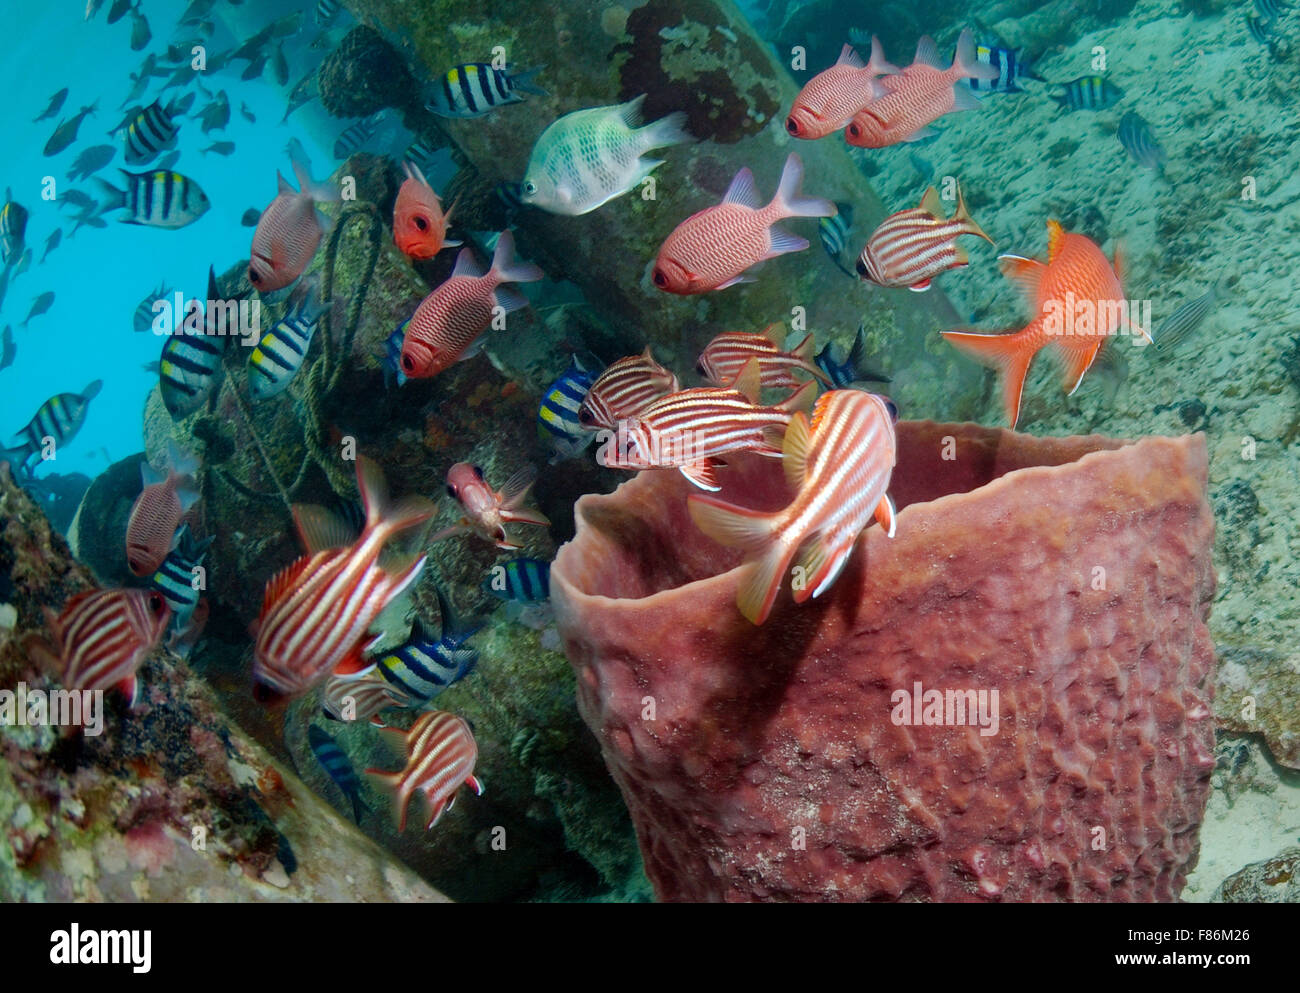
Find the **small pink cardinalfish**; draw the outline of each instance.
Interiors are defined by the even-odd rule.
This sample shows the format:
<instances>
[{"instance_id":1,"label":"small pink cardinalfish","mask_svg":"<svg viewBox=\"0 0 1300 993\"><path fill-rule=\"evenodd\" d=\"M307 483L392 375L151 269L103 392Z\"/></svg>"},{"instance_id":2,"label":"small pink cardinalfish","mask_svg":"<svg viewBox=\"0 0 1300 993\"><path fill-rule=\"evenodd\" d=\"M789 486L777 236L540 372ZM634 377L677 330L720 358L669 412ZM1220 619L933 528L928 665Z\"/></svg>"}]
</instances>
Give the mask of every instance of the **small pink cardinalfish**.
<instances>
[{"instance_id":1,"label":"small pink cardinalfish","mask_svg":"<svg viewBox=\"0 0 1300 993\"><path fill-rule=\"evenodd\" d=\"M144 488L134 503L128 522L126 534L126 550L128 566L136 576L150 576L159 568L171 549L174 537L183 516L198 499L198 493L192 489L192 474L199 464L193 456L180 450L173 442L169 442L167 472L161 472L145 461L141 465Z\"/></svg>"},{"instance_id":2,"label":"small pink cardinalfish","mask_svg":"<svg viewBox=\"0 0 1300 993\"><path fill-rule=\"evenodd\" d=\"M56 648L36 636L25 645L31 655L62 675L62 682L67 689L92 691L117 688L133 707L138 697L137 671L141 662L160 642L171 617L170 607L159 592L141 589L89 590L73 596L57 616L47 609L47 618L55 637Z\"/></svg>"},{"instance_id":3,"label":"small pink cardinalfish","mask_svg":"<svg viewBox=\"0 0 1300 993\"><path fill-rule=\"evenodd\" d=\"M366 770L379 787L392 795L399 832L404 831L409 804L415 792L423 792L428 818L425 829L431 829L453 805L457 791L463 785L469 785L478 796L484 793L484 785L473 774L478 752L471 728L464 719L444 711L430 711L421 715L407 732L395 727L385 728L383 732L404 742L407 762L402 771L390 773L374 767Z\"/></svg>"},{"instance_id":4,"label":"small pink cardinalfish","mask_svg":"<svg viewBox=\"0 0 1300 993\"><path fill-rule=\"evenodd\" d=\"M718 335L706 346L697 363L697 371L710 382L719 386L734 382L745 363L754 357L759 363L762 387L794 390L803 384L793 376L795 370L803 371L827 386L832 385L826 375L814 362L815 338L809 333L795 349L788 352L783 350L783 326L773 323L761 332L728 332Z\"/></svg>"},{"instance_id":5,"label":"small pink cardinalfish","mask_svg":"<svg viewBox=\"0 0 1300 993\"><path fill-rule=\"evenodd\" d=\"M515 260L513 235L507 230L500 233L490 269L484 274L471 249L465 247L459 254L451 277L437 287L421 302L408 324L400 356L401 372L410 379L427 378L442 372L457 362L473 357L481 349L483 336L492 322L495 307L509 313L528 305L527 297L502 284L513 282L532 282L543 278L542 270L535 265Z\"/></svg>"},{"instance_id":6,"label":"small pink cardinalfish","mask_svg":"<svg viewBox=\"0 0 1300 993\"><path fill-rule=\"evenodd\" d=\"M510 477L500 491L494 491L486 481L482 468L464 462L454 464L447 474L447 493L460 504L465 513L458 523L435 534L429 541L436 541L458 533L473 532L494 543L499 548L508 550L523 547L511 539L507 529L508 524L525 524L548 527L550 520L538 510L521 507L536 479L536 471L530 466L523 467Z\"/></svg>"},{"instance_id":7,"label":"small pink cardinalfish","mask_svg":"<svg viewBox=\"0 0 1300 993\"><path fill-rule=\"evenodd\" d=\"M924 195L919 207L902 210L885 219L872 234L858 259L856 267L861 278L884 287L906 286L916 292L927 290L935 277L946 270L967 265L969 260L964 250L955 243L960 235L974 235L994 243L969 215L959 186L957 207L951 218L943 218L939 195L935 187L929 187Z\"/></svg>"},{"instance_id":8,"label":"small pink cardinalfish","mask_svg":"<svg viewBox=\"0 0 1300 993\"><path fill-rule=\"evenodd\" d=\"M304 693L331 674L361 674L374 665L365 663L367 632L383 610L417 578L426 560L406 554L384 564L379 560L385 544L398 533L432 518L436 507L423 497L408 497L390 506L381 468L369 458L357 458L358 484L365 512L365 525L359 537L343 522L322 507L295 505L292 513L307 553L269 580L255 631L254 666L255 694L261 702L273 702Z\"/></svg>"},{"instance_id":9,"label":"small pink cardinalfish","mask_svg":"<svg viewBox=\"0 0 1300 993\"><path fill-rule=\"evenodd\" d=\"M633 416L651 402L680 388L677 376L656 362L648 345L643 354L623 358L611 364L592 384L579 409L579 425L588 430L614 430L618 420Z\"/></svg>"},{"instance_id":10,"label":"small pink cardinalfish","mask_svg":"<svg viewBox=\"0 0 1300 993\"><path fill-rule=\"evenodd\" d=\"M763 207L751 170L744 168L735 176L722 202L688 217L671 233L660 248L652 274L653 285L665 292L686 295L721 289L753 279L744 273L759 262L787 253L806 250L810 242L775 227L777 221L795 217L834 217L836 206L827 200L803 196L800 192L803 170L799 157L791 153L786 160L776 197Z\"/></svg>"},{"instance_id":11,"label":"small pink cardinalfish","mask_svg":"<svg viewBox=\"0 0 1300 993\"><path fill-rule=\"evenodd\" d=\"M640 414L621 423L614 438L608 439L597 454L597 461L605 467L627 469L678 468L694 485L713 492L720 488L714 471L726 464L720 456L739 451L752 451L768 457L781 458L780 438L795 410L810 408L817 392L816 382L808 381L783 403L774 407L758 406L760 372L757 359L750 359L728 388L707 387L684 390L650 403Z\"/></svg>"},{"instance_id":12,"label":"small pink cardinalfish","mask_svg":"<svg viewBox=\"0 0 1300 993\"><path fill-rule=\"evenodd\" d=\"M873 515L892 537L895 530L895 509L886 492L895 462L895 408L886 398L856 390L835 390L824 393L817 401L810 427L803 413L795 413L785 434L783 467L788 481L797 491L795 498L783 511L764 513L734 506L713 497L691 493L687 507L698 528L721 545L740 547L750 554L739 582L736 602L742 614L757 626L767 619L783 580L801 546L805 549L798 563L806 579L793 593L796 604L820 595L832 586Z\"/></svg>"},{"instance_id":13,"label":"small pink cardinalfish","mask_svg":"<svg viewBox=\"0 0 1300 993\"><path fill-rule=\"evenodd\" d=\"M327 184L314 184L304 166L295 160L292 167L301 189L295 191L285 178L277 171L278 194L260 217L252 240L248 276L253 287L260 292L269 293L287 287L298 279L312 260L327 227L316 210L316 201L338 200L337 194Z\"/></svg>"}]
</instances>

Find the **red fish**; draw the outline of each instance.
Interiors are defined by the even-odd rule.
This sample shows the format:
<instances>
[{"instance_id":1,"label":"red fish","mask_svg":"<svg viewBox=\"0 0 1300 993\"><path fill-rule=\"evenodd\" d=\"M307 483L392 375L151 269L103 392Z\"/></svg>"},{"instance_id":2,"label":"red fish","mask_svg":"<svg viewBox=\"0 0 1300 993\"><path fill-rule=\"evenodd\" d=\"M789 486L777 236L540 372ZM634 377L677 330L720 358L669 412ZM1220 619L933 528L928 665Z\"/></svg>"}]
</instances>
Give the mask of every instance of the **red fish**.
<instances>
[{"instance_id":1,"label":"red fish","mask_svg":"<svg viewBox=\"0 0 1300 993\"><path fill-rule=\"evenodd\" d=\"M801 90L786 121L786 129L792 137L803 139L818 139L841 129L861 110L888 91L877 79L881 75L900 72L897 67L887 62L878 39L873 36L870 61L865 64L850 45L845 44L835 65L814 76Z\"/></svg>"},{"instance_id":2,"label":"red fish","mask_svg":"<svg viewBox=\"0 0 1300 993\"><path fill-rule=\"evenodd\" d=\"M1150 333L1131 319L1121 283L1122 259L1117 249L1113 268L1097 244L1083 235L1065 233L1058 221L1048 220L1049 259L1047 263L1008 254L999 258L1003 273L1022 287L1035 310L1035 317L1019 332L992 335L958 331L941 332L948 341L983 363L1002 371L1004 407L1010 427L1017 424L1025 378L1034 356L1046 345L1054 345L1063 362L1064 388L1072 395L1109 337L1125 327L1150 342Z\"/></svg>"},{"instance_id":3,"label":"red fish","mask_svg":"<svg viewBox=\"0 0 1300 993\"><path fill-rule=\"evenodd\" d=\"M384 729L387 734L402 741L405 747L407 763L401 771L389 773L377 768L367 768L367 772L381 788L392 795L399 833L404 830L408 808L413 795L418 791L424 794L428 818L425 829L431 829L453 805L457 791L463 785L469 785L478 796L484 793L484 785L473 774L478 752L472 731L465 720L445 711L431 711L421 715L407 732L393 727Z\"/></svg>"},{"instance_id":4,"label":"red fish","mask_svg":"<svg viewBox=\"0 0 1300 993\"><path fill-rule=\"evenodd\" d=\"M168 466L165 475L146 461L141 464L144 488L136 500L130 515L126 532L126 551L129 568L136 576L147 576L156 571L168 554L183 516L198 499L198 493L190 488L192 474L197 468L197 462L191 454L182 452L174 443L169 443Z\"/></svg>"},{"instance_id":5,"label":"red fish","mask_svg":"<svg viewBox=\"0 0 1300 993\"><path fill-rule=\"evenodd\" d=\"M659 250L652 276L653 284L663 291L681 295L702 293L753 280L744 273L757 263L787 253L808 249L809 241L775 227L776 222L790 217L827 217L835 215L836 207L827 200L802 196L800 192L803 171L800 159L793 153L787 158L776 197L763 207L751 171L746 167L736 175L721 204L700 211L685 220L671 233Z\"/></svg>"},{"instance_id":6,"label":"red fish","mask_svg":"<svg viewBox=\"0 0 1300 993\"><path fill-rule=\"evenodd\" d=\"M774 407L758 406L760 376L758 359L748 361L729 388L708 387L683 390L650 403L640 413L620 424L616 436L607 440L596 456L598 463L607 467L625 469L678 468L693 484L707 490L719 490L714 470L725 464L720 456L739 451L753 451L768 457L781 458L780 437L795 410L810 408L816 394L816 382L808 381L783 403Z\"/></svg>"},{"instance_id":7,"label":"red fish","mask_svg":"<svg viewBox=\"0 0 1300 993\"><path fill-rule=\"evenodd\" d=\"M506 230L500 234L489 272L484 274L469 248L461 249L452 276L430 293L417 308L407 327L400 358L401 370L409 378L428 378L477 353L481 346L482 336L492 321L496 306L506 313L527 306L528 301L522 294L501 284L511 282L531 282L543 278L541 269L530 263L515 261L513 234Z\"/></svg>"},{"instance_id":8,"label":"red fish","mask_svg":"<svg viewBox=\"0 0 1300 993\"><path fill-rule=\"evenodd\" d=\"M145 657L159 645L171 616L170 607L159 592L140 589L114 589L82 592L71 598L56 618L47 612L57 645L53 651L43 642L32 642L28 650L61 669L63 686L71 690L105 690L116 687L133 707L138 697L137 669Z\"/></svg>"},{"instance_id":9,"label":"red fish","mask_svg":"<svg viewBox=\"0 0 1300 993\"><path fill-rule=\"evenodd\" d=\"M934 40L928 36L920 38L914 63L882 81L888 92L858 112L849 124L845 132L847 143L856 147L881 148L907 141L916 141L938 133L928 125L949 112L976 109L980 102L965 80L970 79L992 80L998 78L999 69L978 62L971 32L968 28L960 34L953 64L944 70Z\"/></svg>"},{"instance_id":10,"label":"red fish","mask_svg":"<svg viewBox=\"0 0 1300 993\"><path fill-rule=\"evenodd\" d=\"M313 184L304 167L295 161L293 167L300 189L296 192L285 178L277 171L278 194L262 214L255 230L251 247L248 277L255 290L267 293L289 286L301 276L314 256L325 231L325 226L316 208L316 201L337 200L337 195L325 184Z\"/></svg>"},{"instance_id":11,"label":"red fish","mask_svg":"<svg viewBox=\"0 0 1300 993\"><path fill-rule=\"evenodd\" d=\"M394 242L399 249L410 258L421 260L432 258L443 248L458 246L462 242L444 239L452 211L443 212L440 199L414 164L405 162L406 178L401 187L395 203L393 222Z\"/></svg>"},{"instance_id":12,"label":"red fish","mask_svg":"<svg viewBox=\"0 0 1300 993\"><path fill-rule=\"evenodd\" d=\"M381 676L373 672L359 678L332 676L325 681L321 704L323 712L330 718L337 721L368 721L374 726L382 728L386 725L375 715L390 707L410 707L414 702Z\"/></svg>"},{"instance_id":13,"label":"red fish","mask_svg":"<svg viewBox=\"0 0 1300 993\"><path fill-rule=\"evenodd\" d=\"M592 384L579 410L579 424L588 430L614 429L618 420L632 416L652 401L680 389L677 376L656 362L648 345L643 354L623 358L611 364Z\"/></svg>"},{"instance_id":14,"label":"red fish","mask_svg":"<svg viewBox=\"0 0 1300 993\"><path fill-rule=\"evenodd\" d=\"M729 332L718 335L706 346L697 363L697 371L710 382L719 386L734 382L746 362L755 357L759 363L762 387L796 390L803 383L792 375L796 369L807 373L828 386L832 385L826 375L814 362L814 335L808 334L796 348L788 352L783 350L783 327L779 324L772 324L759 333Z\"/></svg>"},{"instance_id":15,"label":"red fish","mask_svg":"<svg viewBox=\"0 0 1300 993\"><path fill-rule=\"evenodd\" d=\"M716 498L691 493L687 506L694 522L706 535L723 545L739 547L750 553L738 586L737 604L743 616L756 625L766 621L784 578L801 546L803 551L798 563L803 577L792 594L797 604L821 595L833 584L855 547L859 535L874 515L891 538L895 530L895 510L886 492L895 462L896 444L894 429L896 409L883 397L856 390L835 390L824 393L816 403L811 425L802 413L795 413L785 434L783 468L796 496L783 511L764 513L731 505Z\"/></svg>"},{"instance_id":16,"label":"red fish","mask_svg":"<svg viewBox=\"0 0 1300 993\"><path fill-rule=\"evenodd\" d=\"M937 189L929 187L919 207L902 210L885 219L871 235L857 262L857 271L863 279L885 287L905 286L917 292L928 289L934 277L946 270L967 265L969 260L964 250L955 243L957 236L974 235L994 243L968 214L959 186L957 207L951 218L944 218Z\"/></svg>"},{"instance_id":17,"label":"red fish","mask_svg":"<svg viewBox=\"0 0 1300 993\"><path fill-rule=\"evenodd\" d=\"M417 578L426 559L405 554L399 561L379 562L385 544L398 533L430 519L436 511L431 501L412 496L390 506L381 469L367 457L357 458L358 485L365 511L365 526L357 538L349 527L323 508L298 505L293 508L294 518L307 553L272 578L266 587L262 609L255 624L254 673L257 699L268 702L305 693L332 673L359 674L372 667L364 661L369 629L381 612Z\"/></svg>"},{"instance_id":18,"label":"red fish","mask_svg":"<svg viewBox=\"0 0 1300 993\"><path fill-rule=\"evenodd\" d=\"M522 547L510 538L505 526L516 523L548 527L550 520L539 511L521 507L535 480L536 473L532 467L525 466L511 476L500 491L494 491L486 481L482 468L462 462L454 464L448 472L447 487L449 495L460 503L465 512L458 524L438 532L429 540L434 541L459 533L473 532L507 550Z\"/></svg>"}]
</instances>

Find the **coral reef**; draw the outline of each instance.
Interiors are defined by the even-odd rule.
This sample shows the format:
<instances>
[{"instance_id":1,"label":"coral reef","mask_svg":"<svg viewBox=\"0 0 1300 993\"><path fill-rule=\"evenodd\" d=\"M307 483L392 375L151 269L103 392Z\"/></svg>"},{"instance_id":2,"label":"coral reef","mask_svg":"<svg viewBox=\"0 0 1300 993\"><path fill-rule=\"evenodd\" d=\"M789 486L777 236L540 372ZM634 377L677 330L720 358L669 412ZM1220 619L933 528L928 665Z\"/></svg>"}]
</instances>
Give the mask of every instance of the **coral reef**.
<instances>
[{"instance_id":1,"label":"coral reef","mask_svg":"<svg viewBox=\"0 0 1300 993\"><path fill-rule=\"evenodd\" d=\"M799 607L784 599L763 628L750 627L734 609L737 553L715 547L692 527L684 505L689 485L676 472L645 472L612 494L579 501L577 538L562 550L551 573L560 633L578 676L579 705L632 812L649 878L664 900L1172 900L1194 863L1212 768L1214 655L1206 623L1215 582L1210 556L1213 533L1203 436L1147 439L1131 444L1095 436L1046 440L972 425L902 422L892 492L900 511L894 540L872 527L829 594ZM952 726L908 720L897 693L920 690L984 692L1000 709L998 727ZM731 460L722 497L768 510L788 500L779 466L749 458Z\"/></svg>"},{"instance_id":2,"label":"coral reef","mask_svg":"<svg viewBox=\"0 0 1300 993\"><path fill-rule=\"evenodd\" d=\"M1216 902L1235 903L1300 903L1300 848L1290 848L1267 860L1246 866L1225 880L1213 897Z\"/></svg>"},{"instance_id":3,"label":"coral reef","mask_svg":"<svg viewBox=\"0 0 1300 993\"><path fill-rule=\"evenodd\" d=\"M420 108L419 87L400 53L377 31L367 25L359 25L351 30L322 62L318 71L320 98L326 109L336 117L364 117L386 107Z\"/></svg>"},{"instance_id":4,"label":"coral reef","mask_svg":"<svg viewBox=\"0 0 1300 993\"><path fill-rule=\"evenodd\" d=\"M373 900L434 901L446 899L341 819L217 708L210 690L167 653L157 653L142 667L143 699L129 715L111 693L105 700L103 734L62 738L53 727L20 723L0 727L0 901L250 901ZM0 689L43 691L55 686L19 648L25 635L43 629L41 607L59 607L70 595L93 585L86 569L73 561L65 545L3 467L0 476L0 593L15 622L0 629Z\"/></svg>"}]
</instances>

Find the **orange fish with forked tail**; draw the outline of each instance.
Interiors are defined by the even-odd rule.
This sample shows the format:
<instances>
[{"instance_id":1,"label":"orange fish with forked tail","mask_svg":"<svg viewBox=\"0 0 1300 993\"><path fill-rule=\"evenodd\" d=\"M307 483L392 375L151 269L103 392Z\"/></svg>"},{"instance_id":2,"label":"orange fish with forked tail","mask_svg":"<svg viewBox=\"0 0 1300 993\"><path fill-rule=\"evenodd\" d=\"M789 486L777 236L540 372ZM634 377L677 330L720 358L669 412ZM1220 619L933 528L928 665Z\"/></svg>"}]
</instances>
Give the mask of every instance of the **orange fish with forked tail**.
<instances>
[{"instance_id":1,"label":"orange fish with forked tail","mask_svg":"<svg viewBox=\"0 0 1300 993\"><path fill-rule=\"evenodd\" d=\"M1004 405L1010 427L1016 426L1025 377L1035 355L1046 345L1054 345L1063 361L1063 379L1068 395L1075 391L1109 336L1126 328L1151 343L1150 334L1133 319L1121 285L1122 261L1117 248L1113 267L1096 243L1081 234L1066 233L1056 220L1048 220L1049 259L1047 263L1012 255L999 256L1003 274L1019 284L1035 307L1035 317L1021 331L993 335L959 331L942 331L944 338L983 363L1002 372Z\"/></svg>"}]
</instances>

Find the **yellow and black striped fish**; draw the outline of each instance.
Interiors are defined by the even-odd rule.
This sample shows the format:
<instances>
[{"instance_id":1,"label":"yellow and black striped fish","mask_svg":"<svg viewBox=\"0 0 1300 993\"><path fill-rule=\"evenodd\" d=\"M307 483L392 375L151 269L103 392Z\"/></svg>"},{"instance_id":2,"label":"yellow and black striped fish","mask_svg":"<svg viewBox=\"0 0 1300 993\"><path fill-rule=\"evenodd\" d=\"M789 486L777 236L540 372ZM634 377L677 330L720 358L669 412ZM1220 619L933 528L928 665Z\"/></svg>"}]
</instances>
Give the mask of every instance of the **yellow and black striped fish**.
<instances>
[{"instance_id":1,"label":"yellow and black striped fish","mask_svg":"<svg viewBox=\"0 0 1300 993\"><path fill-rule=\"evenodd\" d=\"M282 319L278 321L253 350L248 363L249 387L253 400L258 401L279 395L286 389L303 364L318 326L322 309L318 301L315 281L301 284Z\"/></svg>"},{"instance_id":2,"label":"yellow and black striped fish","mask_svg":"<svg viewBox=\"0 0 1300 993\"><path fill-rule=\"evenodd\" d=\"M125 209L127 213L118 217L124 223L172 229L183 227L194 222L207 212L211 205L207 196L196 182L178 173L166 169L134 174L120 169L127 189L123 190L96 176L96 181L110 197L103 210Z\"/></svg>"},{"instance_id":3,"label":"yellow and black striped fish","mask_svg":"<svg viewBox=\"0 0 1300 993\"><path fill-rule=\"evenodd\" d=\"M487 63L467 63L452 68L435 83L426 106L429 111L440 116L454 118L471 118L481 116L500 106L523 101L522 93L545 95L544 91L531 82L531 77L541 70L540 66L514 75L510 66L499 69Z\"/></svg>"},{"instance_id":4,"label":"yellow and black striped fish","mask_svg":"<svg viewBox=\"0 0 1300 993\"><path fill-rule=\"evenodd\" d=\"M1101 76L1083 76L1063 85L1061 94L1052 94L1052 98L1071 111L1084 110L1103 110L1115 105L1124 95L1124 91Z\"/></svg>"}]
</instances>

